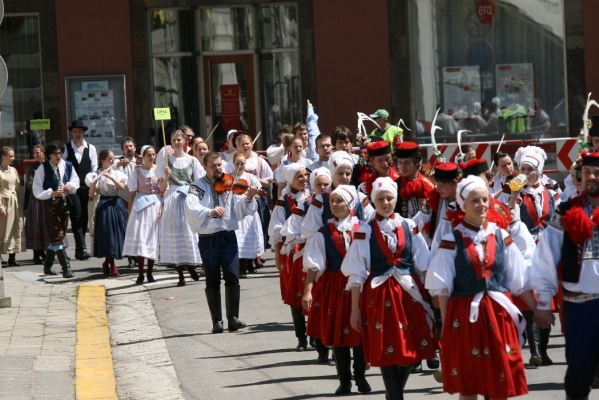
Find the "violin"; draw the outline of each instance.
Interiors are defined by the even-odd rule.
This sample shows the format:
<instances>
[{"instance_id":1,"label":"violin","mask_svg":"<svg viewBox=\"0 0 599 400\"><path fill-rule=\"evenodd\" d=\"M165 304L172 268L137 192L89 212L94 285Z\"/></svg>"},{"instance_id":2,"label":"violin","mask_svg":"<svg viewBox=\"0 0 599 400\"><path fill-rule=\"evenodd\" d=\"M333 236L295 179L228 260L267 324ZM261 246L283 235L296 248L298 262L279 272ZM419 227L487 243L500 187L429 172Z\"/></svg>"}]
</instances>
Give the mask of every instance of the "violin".
<instances>
[{"instance_id":1,"label":"violin","mask_svg":"<svg viewBox=\"0 0 599 400\"><path fill-rule=\"evenodd\" d=\"M248 181L244 179L235 179L234 175L228 174L223 174L222 178L214 182L214 189L217 194L222 194L226 192L231 192L237 195L241 195L246 194L247 190L251 188ZM267 191L261 188L258 192L262 195L267 196Z\"/></svg>"}]
</instances>

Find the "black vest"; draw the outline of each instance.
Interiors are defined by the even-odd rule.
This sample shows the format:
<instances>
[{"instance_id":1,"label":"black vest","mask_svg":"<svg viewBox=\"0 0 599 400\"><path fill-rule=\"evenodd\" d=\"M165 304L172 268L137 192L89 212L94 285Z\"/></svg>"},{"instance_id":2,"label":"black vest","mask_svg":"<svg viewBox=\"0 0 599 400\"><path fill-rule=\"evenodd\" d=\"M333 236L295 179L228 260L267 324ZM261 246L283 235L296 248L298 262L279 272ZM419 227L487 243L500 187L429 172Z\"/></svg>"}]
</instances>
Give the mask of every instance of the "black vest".
<instances>
[{"instance_id":1,"label":"black vest","mask_svg":"<svg viewBox=\"0 0 599 400\"><path fill-rule=\"evenodd\" d=\"M373 220L369 224L372 229L370 240L371 262L371 271L370 275L373 277L381 276L391 267L376 238ZM416 273L414 266L412 251L412 246L411 231L407 223L403 220L402 227L404 234L405 247L401 255L400 265L396 265L394 266L400 270L401 275L411 275ZM398 247L400 244L398 241Z\"/></svg>"},{"instance_id":2,"label":"black vest","mask_svg":"<svg viewBox=\"0 0 599 400\"><path fill-rule=\"evenodd\" d=\"M564 227L561 257L560 262L563 282L574 283L578 283L580 278L580 273L582 265L582 245L579 245L573 242L566 229ZM557 207L556 211L561 217L572 208L574 199L579 199L576 201L580 201L579 197L584 195L580 195L562 203ZM583 198L582 200L582 206L585 206Z\"/></svg>"},{"instance_id":3,"label":"black vest","mask_svg":"<svg viewBox=\"0 0 599 400\"><path fill-rule=\"evenodd\" d=\"M67 160L72 164L76 171L79 178L80 184L80 188L87 188L87 185L85 183L85 178L88 173L92 172L91 169L92 164L91 159L89 155L89 144L84 149L81 159L81 163L77 161L74 150L72 147L72 142L68 142L66 145L67 153Z\"/></svg>"},{"instance_id":4,"label":"black vest","mask_svg":"<svg viewBox=\"0 0 599 400\"><path fill-rule=\"evenodd\" d=\"M333 272L340 271L342 262L344 257L339 251L336 246L332 238L332 233L330 229L328 222L323 227L319 229L323 236L325 244L326 258L326 269Z\"/></svg>"}]
</instances>

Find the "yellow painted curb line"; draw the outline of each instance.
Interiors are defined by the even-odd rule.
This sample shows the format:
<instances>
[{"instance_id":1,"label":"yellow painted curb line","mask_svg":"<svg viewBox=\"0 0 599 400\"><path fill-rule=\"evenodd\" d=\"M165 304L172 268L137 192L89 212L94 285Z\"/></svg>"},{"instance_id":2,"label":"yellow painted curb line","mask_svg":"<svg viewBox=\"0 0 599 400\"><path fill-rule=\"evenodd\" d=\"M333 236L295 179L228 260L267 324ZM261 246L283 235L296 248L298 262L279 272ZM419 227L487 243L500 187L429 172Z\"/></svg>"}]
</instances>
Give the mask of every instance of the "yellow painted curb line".
<instances>
[{"instance_id":1,"label":"yellow painted curb line","mask_svg":"<svg viewBox=\"0 0 599 400\"><path fill-rule=\"evenodd\" d=\"M104 285L80 285L77 301L77 333L76 356L76 396L77 400L96 399L118 399L116 392L116 384L113 370L113 366L106 312L106 298Z\"/></svg>"}]
</instances>

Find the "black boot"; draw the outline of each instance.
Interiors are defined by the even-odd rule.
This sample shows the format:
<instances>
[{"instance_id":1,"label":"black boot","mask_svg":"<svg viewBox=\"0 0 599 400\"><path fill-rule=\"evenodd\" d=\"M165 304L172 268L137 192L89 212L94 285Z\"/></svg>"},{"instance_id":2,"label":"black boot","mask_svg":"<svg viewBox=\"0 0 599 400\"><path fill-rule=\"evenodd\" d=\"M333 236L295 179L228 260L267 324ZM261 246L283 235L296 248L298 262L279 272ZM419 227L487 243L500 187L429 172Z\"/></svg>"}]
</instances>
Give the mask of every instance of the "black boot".
<instances>
[{"instance_id":1,"label":"black boot","mask_svg":"<svg viewBox=\"0 0 599 400\"><path fill-rule=\"evenodd\" d=\"M404 390L413 367L409 366L405 367L401 366L396 366L396 367L398 371L399 382L403 393L403 389Z\"/></svg>"},{"instance_id":2,"label":"black boot","mask_svg":"<svg viewBox=\"0 0 599 400\"><path fill-rule=\"evenodd\" d=\"M353 350L353 363L354 379L359 392L362 393L371 393L371 387L365 378L366 364L365 364L363 348L362 346L356 346L352 348Z\"/></svg>"},{"instance_id":3,"label":"black boot","mask_svg":"<svg viewBox=\"0 0 599 400\"><path fill-rule=\"evenodd\" d=\"M55 252L51 249L47 249L45 258L44 263L44 269L43 271L45 275L50 275L54 276L59 274L57 272L53 270L52 266L54 261L55 256Z\"/></svg>"},{"instance_id":4,"label":"black boot","mask_svg":"<svg viewBox=\"0 0 599 400\"><path fill-rule=\"evenodd\" d=\"M43 251L35 250L33 252L34 255L33 262L34 265L42 265L44 262L44 257L45 259L44 253Z\"/></svg>"},{"instance_id":5,"label":"black boot","mask_svg":"<svg viewBox=\"0 0 599 400\"><path fill-rule=\"evenodd\" d=\"M305 317L302 312L302 308L290 307L291 311L295 334L298 340L298 344L295 351L307 351L308 342L306 334L306 324Z\"/></svg>"},{"instance_id":6,"label":"black boot","mask_svg":"<svg viewBox=\"0 0 599 400\"><path fill-rule=\"evenodd\" d=\"M205 291L206 296L211 316L213 325L212 333L222 333L223 331L222 311L220 289L206 288Z\"/></svg>"},{"instance_id":7,"label":"black boot","mask_svg":"<svg viewBox=\"0 0 599 400\"><path fill-rule=\"evenodd\" d=\"M398 366L394 366L380 367L381 373L384 383L386 394L386 400L403 400L403 388L399 371Z\"/></svg>"},{"instance_id":8,"label":"black boot","mask_svg":"<svg viewBox=\"0 0 599 400\"><path fill-rule=\"evenodd\" d=\"M317 359L319 363L328 363L329 359L329 349L328 347L323 345L322 341L319 339L314 339L315 347L318 354L318 359Z\"/></svg>"},{"instance_id":9,"label":"black boot","mask_svg":"<svg viewBox=\"0 0 599 400\"><path fill-rule=\"evenodd\" d=\"M244 328L248 325L238 319L239 314L240 298L240 285L233 285L231 286L225 286L226 314L228 322L228 331L233 332Z\"/></svg>"},{"instance_id":10,"label":"black boot","mask_svg":"<svg viewBox=\"0 0 599 400\"><path fill-rule=\"evenodd\" d=\"M16 261L15 254L16 253L12 253L10 254L9 255L8 262L8 266L21 266L22 264Z\"/></svg>"},{"instance_id":11,"label":"black boot","mask_svg":"<svg viewBox=\"0 0 599 400\"><path fill-rule=\"evenodd\" d=\"M335 390L335 395L346 395L351 394L351 389L352 385L351 380L351 366L350 347L333 347L333 352L335 355L337 372L340 384L336 391Z\"/></svg>"},{"instance_id":12,"label":"black boot","mask_svg":"<svg viewBox=\"0 0 599 400\"><path fill-rule=\"evenodd\" d=\"M539 328L540 343L539 348L542 361L541 364L543 366L553 365L553 361L549 357L547 354L547 348L550 336L551 328L544 328L543 329Z\"/></svg>"},{"instance_id":13,"label":"black boot","mask_svg":"<svg viewBox=\"0 0 599 400\"><path fill-rule=\"evenodd\" d=\"M61 249L56 252L59 262L62 267L62 270L63 278L71 278L74 276L70 268L70 265L69 260L67 257L65 249Z\"/></svg>"},{"instance_id":14,"label":"black boot","mask_svg":"<svg viewBox=\"0 0 599 400\"><path fill-rule=\"evenodd\" d=\"M539 352L540 340L540 332L538 326L534 323L533 318L533 313L534 312L530 311L523 312L527 324L526 329L526 334L530 350L531 356L529 362L532 366L537 367L542 364L542 358Z\"/></svg>"},{"instance_id":15,"label":"black boot","mask_svg":"<svg viewBox=\"0 0 599 400\"><path fill-rule=\"evenodd\" d=\"M84 244L82 242L80 245L81 240L76 240L76 249L75 254L75 258L78 260L85 260L90 259L91 255L87 250ZM78 236L75 233L74 237L77 239Z\"/></svg>"}]
</instances>

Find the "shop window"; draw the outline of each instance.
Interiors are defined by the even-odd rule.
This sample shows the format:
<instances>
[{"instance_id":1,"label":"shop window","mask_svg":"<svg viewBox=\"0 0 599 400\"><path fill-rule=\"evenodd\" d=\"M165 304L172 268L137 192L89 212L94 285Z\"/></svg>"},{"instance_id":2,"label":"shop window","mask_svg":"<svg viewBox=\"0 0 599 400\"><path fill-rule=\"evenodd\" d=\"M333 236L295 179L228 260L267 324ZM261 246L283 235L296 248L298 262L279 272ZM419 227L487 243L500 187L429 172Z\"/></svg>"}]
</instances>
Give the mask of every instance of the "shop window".
<instances>
[{"instance_id":1,"label":"shop window","mask_svg":"<svg viewBox=\"0 0 599 400\"><path fill-rule=\"evenodd\" d=\"M415 118L420 121L420 142L429 140L430 124L438 107L442 109L441 125L444 130L439 134L452 143L454 132L461 128L471 130L470 141L500 139L504 132L507 139L516 138L560 137L567 135L565 84L563 2L558 0L551 1L533 0L522 1L508 0L411 0L411 23L413 56Z\"/></svg>"},{"instance_id":2,"label":"shop window","mask_svg":"<svg viewBox=\"0 0 599 400\"><path fill-rule=\"evenodd\" d=\"M204 8L200 10L201 20L201 45L202 51L218 51L249 50L254 48L254 19L252 7L240 7L238 8Z\"/></svg>"},{"instance_id":3,"label":"shop window","mask_svg":"<svg viewBox=\"0 0 599 400\"><path fill-rule=\"evenodd\" d=\"M8 86L0 99L1 113L1 134L3 146L12 146L15 150L15 157L18 162L32 157L32 146L44 142L44 131L30 131L29 126L30 119L43 119L43 92L42 85L39 22L39 17L35 15L6 15L0 26L0 44L1 54L7 66L8 72Z\"/></svg>"},{"instance_id":4,"label":"shop window","mask_svg":"<svg viewBox=\"0 0 599 400\"><path fill-rule=\"evenodd\" d=\"M150 14L151 20L151 49L153 54L162 53L172 53L191 52L195 51L195 20L193 10L174 10L164 9L162 10L152 10Z\"/></svg>"},{"instance_id":5,"label":"shop window","mask_svg":"<svg viewBox=\"0 0 599 400\"><path fill-rule=\"evenodd\" d=\"M290 48L299 48L298 37L298 21L297 6L293 4L282 5L264 6L259 7L258 19L258 23L260 34L260 48L265 49Z\"/></svg>"}]
</instances>

